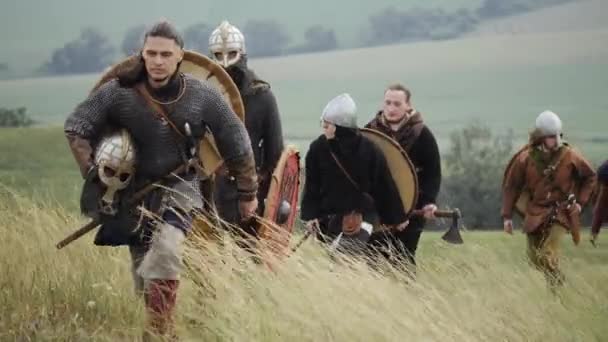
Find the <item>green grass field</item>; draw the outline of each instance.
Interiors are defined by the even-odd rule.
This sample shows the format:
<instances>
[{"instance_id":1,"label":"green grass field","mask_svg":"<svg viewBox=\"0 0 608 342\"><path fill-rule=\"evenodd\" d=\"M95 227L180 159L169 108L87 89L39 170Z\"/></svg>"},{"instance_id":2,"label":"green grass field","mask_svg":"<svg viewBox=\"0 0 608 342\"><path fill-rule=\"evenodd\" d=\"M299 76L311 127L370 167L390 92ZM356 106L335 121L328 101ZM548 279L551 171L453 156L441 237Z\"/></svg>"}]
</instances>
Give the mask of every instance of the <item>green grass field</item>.
<instances>
[{"instance_id":1,"label":"green grass field","mask_svg":"<svg viewBox=\"0 0 608 342\"><path fill-rule=\"evenodd\" d=\"M37 201L65 207L74 210L78 209L78 200L82 184L82 179L61 130L57 128L41 128L39 129L0 129L0 185L15 189L29 198L33 198ZM29 137L29 142L24 138Z\"/></svg>"},{"instance_id":2,"label":"green grass field","mask_svg":"<svg viewBox=\"0 0 608 342\"><path fill-rule=\"evenodd\" d=\"M199 266L185 273L178 298L177 327L183 341L397 341L604 341L608 333L605 321L608 310L608 250L604 244L594 249L586 240L577 248L566 236L561 266L567 277L567 285L554 297L547 289L542 275L526 264L523 234L480 233L464 232L465 245L446 245L437 233L425 233L420 246L418 280L408 284L404 276L389 269L379 272L372 271L364 263L356 262L351 266L333 263L313 241L307 241L297 253L279 265L274 274L254 264L228 240L225 249L211 243L201 251L193 241L186 253L189 264ZM92 246L92 234L58 251L53 245L83 220L56 206L41 205L15 195L3 188L0 192L3 212L0 223L3 234L0 244L0 267L4 275L0 278L0 341L135 341L140 336L144 318L141 301L133 294L128 253L125 248L102 248Z\"/></svg>"}]
</instances>

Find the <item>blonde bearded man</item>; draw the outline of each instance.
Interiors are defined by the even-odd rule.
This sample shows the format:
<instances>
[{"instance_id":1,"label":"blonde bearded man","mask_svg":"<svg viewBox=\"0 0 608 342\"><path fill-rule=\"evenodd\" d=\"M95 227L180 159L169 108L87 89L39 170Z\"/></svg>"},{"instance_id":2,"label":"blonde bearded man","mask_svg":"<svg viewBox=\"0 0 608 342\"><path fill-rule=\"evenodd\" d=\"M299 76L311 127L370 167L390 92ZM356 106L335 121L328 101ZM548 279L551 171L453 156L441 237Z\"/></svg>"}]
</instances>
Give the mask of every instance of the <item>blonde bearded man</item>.
<instances>
[{"instance_id":1,"label":"blonde bearded man","mask_svg":"<svg viewBox=\"0 0 608 342\"><path fill-rule=\"evenodd\" d=\"M512 216L516 203L523 192L527 191L530 195L524 214L523 229L527 236L529 260L543 272L552 290L563 284L565 278L559 268L559 248L563 235L571 231L576 244L579 225L579 219L582 208L589 202L596 182L596 174L589 162L579 153L562 141L562 122L554 112L545 111L537 117L528 147L516 156L505 175L502 215L504 222L504 231L512 235L513 227Z\"/></svg>"},{"instance_id":2,"label":"blonde bearded man","mask_svg":"<svg viewBox=\"0 0 608 342\"><path fill-rule=\"evenodd\" d=\"M435 204L441 186L441 160L437 142L430 128L424 123L422 114L414 108L411 101L412 95L411 91L401 84L394 84L387 87L384 93L382 110L376 113L374 118L365 127L379 131L393 138L403 149L408 155L415 167L420 188L416 204L416 209L422 209L425 215L412 217L408 221L401 223L397 229L387 234L382 233L374 234L370 239L370 248L382 250L386 247L394 247L397 253L382 253L399 267L402 261L406 262L410 272L415 275L416 265L415 255L421 235L427 220L432 219L437 208Z\"/></svg>"}]
</instances>

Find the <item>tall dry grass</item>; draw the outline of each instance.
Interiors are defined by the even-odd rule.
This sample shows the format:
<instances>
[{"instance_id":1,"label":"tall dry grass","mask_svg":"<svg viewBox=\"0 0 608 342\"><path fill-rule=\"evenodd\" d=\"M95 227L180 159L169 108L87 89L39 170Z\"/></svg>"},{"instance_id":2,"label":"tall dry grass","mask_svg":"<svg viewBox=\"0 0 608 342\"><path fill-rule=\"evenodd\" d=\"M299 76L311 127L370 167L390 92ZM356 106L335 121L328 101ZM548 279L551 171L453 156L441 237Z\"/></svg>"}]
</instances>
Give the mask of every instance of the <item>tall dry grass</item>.
<instances>
[{"instance_id":1,"label":"tall dry grass","mask_svg":"<svg viewBox=\"0 0 608 342\"><path fill-rule=\"evenodd\" d=\"M567 277L567 285L555 297L547 290L543 276L526 264L523 235L510 237L497 233L470 233L464 233L465 245L447 246L436 233L424 233L420 249L417 281L413 282L403 274L390 269L374 272L362 261L332 261L318 244L309 240L294 255L276 265L274 273L255 263L229 239L223 239L223 246L209 242L203 252L194 248L201 243L190 243L187 251L187 262L192 266L184 276L178 299L177 324L179 333L183 341L603 341L608 340L608 253L605 245L595 249L586 244L573 249L571 241L564 241L565 250L562 265ZM84 220L60 208L38 204L4 189L0 191L2 214L0 218L0 341L132 341L140 338L144 320L142 304L133 292L128 251L124 248L101 248L92 245L92 234L58 251L53 245Z\"/></svg>"}]
</instances>

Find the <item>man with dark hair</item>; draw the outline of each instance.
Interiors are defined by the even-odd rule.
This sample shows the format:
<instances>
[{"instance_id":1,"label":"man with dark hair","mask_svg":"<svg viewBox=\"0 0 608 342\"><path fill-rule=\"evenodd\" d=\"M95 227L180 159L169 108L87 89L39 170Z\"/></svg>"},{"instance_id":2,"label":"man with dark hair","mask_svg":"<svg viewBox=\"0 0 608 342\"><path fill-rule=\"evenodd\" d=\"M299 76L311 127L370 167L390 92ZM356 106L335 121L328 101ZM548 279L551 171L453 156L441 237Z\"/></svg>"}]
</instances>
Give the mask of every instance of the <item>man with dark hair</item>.
<instances>
[{"instance_id":1,"label":"man with dark hair","mask_svg":"<svg viewBox=\"0 0 608 342\"><path fill-rule=\"evenodd\" d=\"M264 211L264 200L267 196L272 173L281 155L284 146L280 116L276 100L269 84L261 79L248 67L245 43L245 38L239 29L224 20L211 34L209 38L209 48L212 58L226 70L239 89L245 108L245 123L251 142L252 149L254 154L259 183L258 198L259 205L258 214L262 215ZM228 173L226 169L222 168L217 179L214 197L219 214L222 219L234 225L242 225L249 234L256 234L252 227L243 223L236 206L238 198L234 177Z\"/></svg>"},{"instance_id":2,"label":"man with dark hair","mask_svg":"<svg viewBox=\"0 0 608 342\"><path fill-rule=\"evenodd\" d=\"M419 187L416 209L421 209L425 212L423 217L413 217L407 222L402 223L400 229L384 234L374 234L370 241L370 247L384 249L388 247L396 248L400 257L394 258L387 254L386 256L398 262L405 261L411 265L415 272L415 255L421 234L427 219L432 219L437 208L435 204L440 189L441 179L441 164L438 146L431 130L424 124L422 116L411 104L411 91L401 84L394 84L385 89L383 107L365 127L380 131L394 139L408 155L414 165L417 175Z\"/></svg>"},{"instance_id":3,"label":"man with dark hair","mask_svg":"<svg viewBox=\"0 0 608 342\"><path fill-rule=\"evenodd\" d=\"M306 155L305 166L306 170L303 197L301 204L301 216L310 232L317 232L323 240L338 242L336 246L339 250L357 254L365 252L366 243L374 229L382 224L394 226L406 220L405 214L398 190L389 170L386 159L378 147L371 141L362 135L356 124L356 106L349 94L342 94L331 100L324 109L322 116L323 135L312 142Z\"/></svg>"},{"instance_id":4,"label":"man with dark hair","mask_svg":"<svg viewBox=\"0 0 608 342\"><path fill-rule=\"evenodd\" d=\"M601 226L604 222L608 222L608 160L607 160L598 168L597 173L599 185L599 192L594 209L592 225L592 236L591 241L594 242L596 241L600 231Z\"/></svg>"},{"instance_id":5,"label":"man with dark hair","mask_svg":"<svg viewBox=\"0 0 608 342\"><path fill-rule=\"evenodd\" d=\"M100 148L106 154L105 161L109 163L116 161L116 153L127 151L125 139L132 141L135 155L134 174L128 186L132 191L124 190L112 195L119 197L119 203L128 203L128 198L120 198L121 194L132 193L153 182L161 182L162 186L149 193L141 204L155 219L136 218L138 211L135 206L121 208L102 224L95 241L97 245L130 246L136 289L143 293L151 333L163 335L173 335L172 315L182 266L183 241L191 228L192 217L206 199L201 196L199 176L192 168L184 168L176 176L172 172L185 164L191 147L186 136L190 135L199 142L207 128L211 130L227 168L235 178L238 191L240 215L250 217L256 210L257 177L250 142L244 126L214 86L177 71L184 56L183 40L172 24L163 21L156 24L145 34L140 59L136 65L119 73L117 78L103 84L78 105L65 122L65 133L83 176L87 178L98 171L102 180L115 175L103 165L96 165L93 156L98 157ZM127 138L109 141L102 136L109 126L127 131ZM115 183L107 183L108 187L113 187ZM98 146L101 139L103 146Z\"/></svg>"}]
</instances>

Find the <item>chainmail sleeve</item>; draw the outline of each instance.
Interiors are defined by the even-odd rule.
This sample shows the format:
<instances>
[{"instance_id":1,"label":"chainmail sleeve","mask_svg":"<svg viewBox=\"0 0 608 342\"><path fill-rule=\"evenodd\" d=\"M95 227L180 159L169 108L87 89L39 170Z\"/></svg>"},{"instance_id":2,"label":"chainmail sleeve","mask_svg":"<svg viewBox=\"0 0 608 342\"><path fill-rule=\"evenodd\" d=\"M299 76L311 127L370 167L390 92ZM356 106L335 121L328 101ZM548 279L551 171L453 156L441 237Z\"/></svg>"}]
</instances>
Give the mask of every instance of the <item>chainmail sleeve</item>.
<instances>
[{"instance_id":1,"label":"chainmail sleeve","mask_svg":"<svg viewBox=\"0 0 608 342\"><path fill-rule=\"evenodd\" d=\"M230 174L235 177L240 199L249 200L253 200L256 196L258 185L254 159L249 136L244 125L215 88L207 84L203 84L202 89L205 101L202 107L204 123L208 126L212 133L217 144L218 149L223 159Z\"/></svg>"},{"instance_id":2,"label":"chainmail sleeve","mask_svg":"<svg viewBox=\"0 0 608 342\"><path fill-rule=\"evenodd\" d=\"M116 81L110 81L102 86L90 95L73 110L64 123L64 132L75 159L84 177L92 164L93 155L92 140L97 137L107 122L108 115L111 111L113 101L118 94L118 85Z\"/></svg>"},{"instance_id":3,"label":"chainmail sleeve","mask_svg":"<svg viewBox=\"0 0 608 342\"><path fill-rule=\"evenodd\" d=\"M114 80L104 84L78 105L65 121L64 128L65 133L71 133L88 140L92 139L100 133L106 123L108 114L111 112L112 105L119 91L119 84Z\"/></svg>"}]
</instances>

